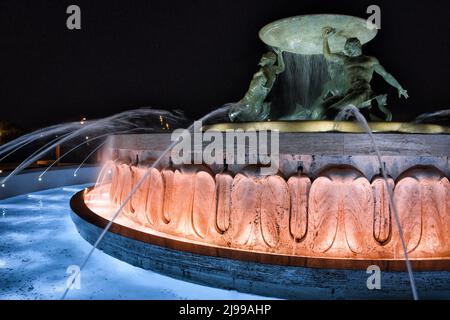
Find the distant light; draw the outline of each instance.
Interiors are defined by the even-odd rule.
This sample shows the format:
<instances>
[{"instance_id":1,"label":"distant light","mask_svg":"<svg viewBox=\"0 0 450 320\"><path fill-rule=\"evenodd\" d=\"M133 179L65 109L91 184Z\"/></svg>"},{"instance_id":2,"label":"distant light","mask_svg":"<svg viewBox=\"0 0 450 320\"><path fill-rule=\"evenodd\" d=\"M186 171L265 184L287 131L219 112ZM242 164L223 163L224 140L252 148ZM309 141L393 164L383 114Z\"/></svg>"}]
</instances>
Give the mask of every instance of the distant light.
<instances>
[{"instance_id":1,"label":"distant light","mask_svg":"<svg viewBox=\"0 0 450 320\"><path fill-rule=\"evenodd\" d=\"M88 140L89 140L89 136L86 136L85 139Z\"/></svg>"},{"instance_id":2,"label":"distant light","mask_svg":"<svg viewBox=\"0 0 450 320\"><path fill-rule=\"evenodd\" d=\"M0 186L4 188L5 186L5 184L3 184Z\"/></svg>"},{"instance_id":3,"label":"distant light","mask_svg":"<svg viewBox=\"0 0 450 320\"><path fill-rule=\"evenodd\" d=\"M2 169L1 171L0 169L0 174L3 173Z\"/></svg>"},{"instance_id":4,"label":"distant light","mask_svg":"<svg viewBox=\"0 0 450 320\"><path fill-rule=\"evenodd\" d=\"M40 177L39 176L38 181L42 181L42 177Z\"/></svg>"},{"instance_id":5,"label":"distant light","mask_svg":"<svg viewBox=\"0 0 450 320\"><path fill-rule=\"evenodd\" d=\"M112 170L110 170L109 169L108 174L112 174Z\"/></svg>"},{"instance_id":6,"label":"distant light","mask_svg":"<svg viewBox=\"0 0 450 320\"><path fill-rule=\"evenodd\" d=\"M81 125L85 124L86 120L87 121L86 117L83 117L80 122Z\"/></svg>"},{"instance_id":7,"label":"distant light","mask_svg":"<svg viewBox=\"0 0 450 320\"><path fill-rule=\"evenodd\" d=\"M72 175L75 177L77 177L77 174L75 173Z\"/></svg>"}]
</instances>

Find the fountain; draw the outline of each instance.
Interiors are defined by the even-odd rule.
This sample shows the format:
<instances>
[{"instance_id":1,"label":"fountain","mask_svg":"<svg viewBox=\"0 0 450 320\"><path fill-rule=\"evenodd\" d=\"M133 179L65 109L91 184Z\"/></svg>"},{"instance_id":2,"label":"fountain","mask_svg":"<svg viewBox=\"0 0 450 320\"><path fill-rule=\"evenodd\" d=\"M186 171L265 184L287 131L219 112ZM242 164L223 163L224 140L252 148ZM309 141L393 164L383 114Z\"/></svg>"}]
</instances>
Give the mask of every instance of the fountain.
<instances>
[{"instance_id":1,"label":"fountain","mask_svg":"<svg viewBox=\"0 0 450 320\"><path fill-rule=\"evenodd\" d=\"M449 129L438 125L391 122L384 95L375 95L370 88L372 73L377 72L398 90L400 96L408 97L406 90L373 58L360 55L360 46L376 37L377 29L367 27L366 20L342 15L310 15L284 19L270 24L261 30L260 37L274 52L265 53L260 63L261 68L254 76L248 92L241 101L226 106L222 111L230 110L230 119L236 123L222 123L205 126L201 129L222 142L230 130L240 134L248 163L234 163L235 158L224 147L216 150L221 160L211 163L196 161L199 151L208 147L208 141L189 141L193 151L186 155L193 163L175 164L169 151L175 144L170 134L113 135L109 138L108 151L115 156L105 164L96 186L79 193L72 199L73 219L81 235L103 251L138 266L198 283L253 293L288 298L360 298L411 297L407 282L424 297L441 297L450 293L449 286L441 290L438 282L450 282L450 238ZM267 132L279 132L278 150L272 149L266 155L276 154L279 161L278 171L263 176L258 170L266 166L260 162L250 163L252 152L251 139L266 139ZM350 121L327 121L348 104L355 104L356 109L375 119L381 120L373 112L376 106L388 121L371 122L365 127ZM365 271L371 266L377 266L391 278L382 291L367 291ZM367 74L353 73L346 62L355 57ZM347 84L342 72L358 80ZM344 50L347 56L336 54ZM366 130L373 134L369 140Z\"/></svg>"}]
</instances>

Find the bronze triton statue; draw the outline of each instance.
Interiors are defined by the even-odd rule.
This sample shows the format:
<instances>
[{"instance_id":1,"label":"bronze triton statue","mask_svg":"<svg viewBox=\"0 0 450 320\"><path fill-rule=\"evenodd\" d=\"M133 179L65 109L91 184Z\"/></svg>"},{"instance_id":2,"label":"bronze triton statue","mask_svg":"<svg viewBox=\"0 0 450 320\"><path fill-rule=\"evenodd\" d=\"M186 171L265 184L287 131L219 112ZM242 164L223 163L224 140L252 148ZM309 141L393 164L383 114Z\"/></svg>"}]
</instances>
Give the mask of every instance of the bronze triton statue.
<instances>
[{"instance_id":1,"label":"bronze triton statue","mask_svg":"<svg viewBox=\"0 0 450 320\"><path fill-rule=\"evenodd\" d=\"M230 108L229 117L231 121L264 121L269 117L271 103L265 101L268 95L272 89L277 77L280 73L284 72L285 68L282 51L276 47L273 52L268 52L263 55L259 63L260 70L254 74L248 90L243 99L236 103L231 104Z\"/></svg>"},{"instance_id":2,"label":"bronze triton statue","mask_svg":"<svg viewBox=\"0 0 450 320\"><path fill-rule=\"evenodd\" d=\"M329 64L334 64L336 68L341 68L342 73L336 72L330 74L331 80L326 87L320 102L315 105L315 109L324 110L340 110L349 105L353 105L361 109L366 108L370 108L373 100L377 101L378 108L386 115L386 121L392 121L392 115L386 107L386 95L375 96L371 88L370 83L375 72L382 76L387 82L398 90L399 97L409 97L407 92L392 75L388 73L375 57L366 56L362 54L362 45L358 38L348 38L345 45L343 54L331 53L328 41L329 37L336 33L336 30L330 27L326 27L322 29L323 43L323 52L326 59Z\"/></svg>"}]
</instances>

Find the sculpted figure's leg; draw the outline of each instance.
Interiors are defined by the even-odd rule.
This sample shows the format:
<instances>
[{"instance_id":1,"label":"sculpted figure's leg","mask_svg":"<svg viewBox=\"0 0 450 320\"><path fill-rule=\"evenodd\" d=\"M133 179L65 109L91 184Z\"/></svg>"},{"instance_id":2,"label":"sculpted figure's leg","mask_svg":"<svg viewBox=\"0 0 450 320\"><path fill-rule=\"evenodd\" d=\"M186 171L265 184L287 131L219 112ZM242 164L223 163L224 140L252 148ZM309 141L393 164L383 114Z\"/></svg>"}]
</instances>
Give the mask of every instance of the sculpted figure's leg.
<instances>
[{"instance_id":1,"label":"sculpted figure's leg","mask_svg":"<svg viewBox=\"0 0 450 320\"><path fill-rule=\"evenodd\" d=\"M389 122L392 121L392 114L386 106L387 104L387 95L381 95L374 98L376 99L379 110L386 116L386 118L385 120Z\"/></svg>"},{"instance_id":2,"label":"sculpted figure's leg","mask_svg":"<svg viewBox=\"0 0 450 320\"><path fill-rule=\"evenodd\" d=\"M342 99L331 106L330 109L334 109L341 110L346 107L350 105L353 105L359 108L361 107L362 103L370 99L371 94L371 90L354 90L356 91L352 91L348 94Z\"/></svg>"}]
</instances>

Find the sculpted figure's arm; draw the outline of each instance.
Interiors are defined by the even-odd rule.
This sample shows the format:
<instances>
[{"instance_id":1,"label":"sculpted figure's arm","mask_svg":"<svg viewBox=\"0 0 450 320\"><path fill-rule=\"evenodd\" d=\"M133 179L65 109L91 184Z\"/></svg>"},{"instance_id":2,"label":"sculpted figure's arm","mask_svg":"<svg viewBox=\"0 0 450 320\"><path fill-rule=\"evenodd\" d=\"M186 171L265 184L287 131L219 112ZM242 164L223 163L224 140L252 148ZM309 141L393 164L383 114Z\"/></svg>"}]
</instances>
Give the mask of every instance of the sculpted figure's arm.
<instances>
[{"instance_id":1,"label":"sculpted figure's arm","mask_svg":"<svg viewBox=\"0 0 450 320\"><path fill-rule=\"evenodd\" d=\"M282 50L278 49L280 48L275 48L274 50L277 56L276 65L274 65L272 70L274 70L274 72L270 72L269 74L266 74L268 77L265 87L269 89L269 91L272 90L273 86L277 79L277 76L285 71L285 64L284 62Z\"/></svg>"},{"instance_id":2,"label":"sculpted figure's arm","mask_svg":"<svg viewBox=\"0 0 450 320\"><path fill-rule=\"evenodd\" d=\"M276 74L271 74L267 79L266 84L264 86L269 90L267 91L271 91L274 85L277 78L276 79Z\"/></svg>"},{"instance_id":3,"label":"sculpted figure's arm","mask_svg":"<svg viewBox=\"0 0 450 320\"><path fill-rule=\"evenodd\" d=\"M343 60L342 59L341 55L331 53L331 51L329 45L328 38L335 33L334 29L330 27L325 27L322 29L323 43L323 52L324 56L327 61L337 62L341 62Z\"/></svg>"},{"instance_id":4,"label":"sculpted figure's arm","mask_svg":"<svg viewBox=\"0 0 450 320\"><path fill-rule=\"evenodd\" d=\"M375 60L374 71L376 72L383 77L385 81L398 90L399 98L404 97L408 100L409 96L407 92L391 74L387 72L383 66L374 58Z\"/></svg>"},{"instance_id":5,"label":"sculpted figure's arm","mask_svg":"<svg viewBox=\"0 0 450 320\"><path fill-rule=\"evenodd\" d=\"M285 65L283 57L283 52L281 49L277 48L274 49L274 50L277 55L277 65L276 74L278 75L284 72L285 70Z\"/></svg>"}]
</instances>

